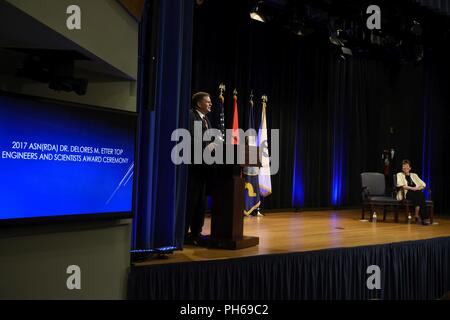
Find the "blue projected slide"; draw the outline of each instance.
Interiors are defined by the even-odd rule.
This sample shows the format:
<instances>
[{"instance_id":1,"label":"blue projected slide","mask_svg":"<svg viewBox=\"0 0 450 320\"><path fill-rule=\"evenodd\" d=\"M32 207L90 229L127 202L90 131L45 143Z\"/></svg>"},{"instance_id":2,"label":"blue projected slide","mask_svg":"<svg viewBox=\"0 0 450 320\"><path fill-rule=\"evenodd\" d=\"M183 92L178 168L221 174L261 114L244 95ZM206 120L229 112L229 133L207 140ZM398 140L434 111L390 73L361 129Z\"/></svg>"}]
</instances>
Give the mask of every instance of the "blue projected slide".
<instances>
[{"instance_id":1,"label":"blue projected slide","mask_svg":"<svg viewBox=\"0 0 450 320\"><path fill-rule=\"evenodd\" d=\"M0 95L0 221L15 219L87 214L124 213L132 213L135 131L136 119L134 115L112 111L58 104L57 102L45 102Z\"/></svg>"}]
</instances>

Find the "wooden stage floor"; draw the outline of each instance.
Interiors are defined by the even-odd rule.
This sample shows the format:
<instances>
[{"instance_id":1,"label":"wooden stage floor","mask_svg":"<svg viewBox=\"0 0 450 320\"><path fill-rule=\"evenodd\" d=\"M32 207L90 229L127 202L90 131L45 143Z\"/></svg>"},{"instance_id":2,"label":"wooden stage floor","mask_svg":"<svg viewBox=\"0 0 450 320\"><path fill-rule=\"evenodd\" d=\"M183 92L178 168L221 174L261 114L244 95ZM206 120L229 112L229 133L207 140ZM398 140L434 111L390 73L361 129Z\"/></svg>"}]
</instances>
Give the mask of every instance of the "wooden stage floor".
<instances>
[{"instance_id":1,"label":"wooden stage floor","mask_svg":"<svg viewBox=\"0 0 450 320\"><path fill-rule=\"evenodd\" d=\"M225 259L257 255L309 251L330 248L352 247L432 238L450 236L450 219L444 216L435 216L435 224L431 226L425 226L414 224L408 224L404 222L405 217L400 217L400 223L395 223L390 214L385 222L372 223L367 221L360 221L360 210L332 210L328 211L304 211L297 213L292 212L272 213L262 217L246 217L244 221L244 234L250 236L259 236L260 244L254 247L238 250L211 249L186 245L182 251L176 251L166 259L150 259L142 262L134 263L135 266L208 260ZM203 234L209 234L210 226L210 219L206 218Z\"/></svg>"}]
</instances>

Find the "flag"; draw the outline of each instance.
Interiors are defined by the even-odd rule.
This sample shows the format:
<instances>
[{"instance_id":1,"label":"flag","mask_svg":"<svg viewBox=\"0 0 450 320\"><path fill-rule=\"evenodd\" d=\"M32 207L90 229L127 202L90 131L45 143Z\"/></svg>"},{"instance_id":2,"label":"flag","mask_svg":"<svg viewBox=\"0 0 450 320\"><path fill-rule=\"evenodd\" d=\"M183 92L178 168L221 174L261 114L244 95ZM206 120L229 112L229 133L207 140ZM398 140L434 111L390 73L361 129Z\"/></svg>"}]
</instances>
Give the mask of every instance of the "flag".
<instances>
[{"instance_id":1,"label":"flag","mask_svg":"<svg viewBox=\"0 0 450 320\"><path fill-rule=\"evenodd\" d=\"M232 133L231 144L239 144L239 131L238 133L239 125L238 116L237 97L237 92L235 88L233 98L233 116Z\"/></svg>"},{"instance_id":2,"label":"flag","mask_svg":"<svg viewBox=\"0 0 450 320\"><path fill-rule=\"evenodd\" d=\"M260 193L264 198L272 193L271 181L269 154L268 144L267 121L266 116L267 96L264 95L262 98L262 110L260 128L259 126L257 143L263 153L261 161L261 167L259 171L259 185Z\"/></svg>"},{"instance_id":3,"label":"flag","mask_svg":"<svg viewBox=\"0 0 450 320\"><path fill-rule=\"evenodd\" d=\"M246 215L252 215L260 206L259 182L258 179L259 167L244 167L245 188L244 191L244 200L245 204L244 213ZM253 96L251 93L250 98L249 113L247 129L255 129L254 112ZM256 136L248 136L248 146L256 146Z\"/></svg>"}]
</instances>

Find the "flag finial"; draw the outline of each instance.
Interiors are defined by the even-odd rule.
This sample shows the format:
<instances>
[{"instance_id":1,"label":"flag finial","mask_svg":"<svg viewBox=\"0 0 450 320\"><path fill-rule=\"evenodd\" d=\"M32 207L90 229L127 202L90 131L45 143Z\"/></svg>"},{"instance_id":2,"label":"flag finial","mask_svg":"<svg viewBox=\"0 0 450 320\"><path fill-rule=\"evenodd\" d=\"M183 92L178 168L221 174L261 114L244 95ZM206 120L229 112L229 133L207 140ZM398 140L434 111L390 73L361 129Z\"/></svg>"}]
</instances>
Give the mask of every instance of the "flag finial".
<instances>
[{"instance_id":1,"label":"flag finial","mask_svg":"<svg viewBox=\"0 0 450 320\"><path fill-rule=\"evenodd\" d=\"M219 97L220 103L224 104L222 103L224 103L224 99L223 94L225 90L225 85L222 83L220 83L219 86L219 92L220 92Z\"/></svg>"},{"instance_id":2,"label":"flag finial","mask_svg":"<svg viewBox=\"0 0 450 320\"><path fill-rule=\"evenodd\" d=\"M226 89L225 85L224 83L220 83L219 86L220 95L224 94L223 93Z\"/></svg>"},{"instance_id":3,"label":"flag finial","mask_svg":"<svg viewBox=\"0 0 450 320\"><path fill-rule=\"evenodd\" d=\"M233 95L236 96L237 96L237 91L236 87L233 91Z\"/></svg>"}]
</instances>

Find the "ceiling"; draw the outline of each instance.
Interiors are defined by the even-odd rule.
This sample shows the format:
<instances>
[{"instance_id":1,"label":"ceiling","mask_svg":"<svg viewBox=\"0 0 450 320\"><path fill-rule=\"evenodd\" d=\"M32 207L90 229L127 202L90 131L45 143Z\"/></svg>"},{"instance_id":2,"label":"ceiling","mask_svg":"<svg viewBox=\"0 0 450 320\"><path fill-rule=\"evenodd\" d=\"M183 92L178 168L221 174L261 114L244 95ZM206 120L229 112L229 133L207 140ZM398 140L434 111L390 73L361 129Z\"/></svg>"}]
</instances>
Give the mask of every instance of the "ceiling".
<instances>
[{"instance_id":1,"label":"ceiling","mask_svg":"<svg viewBox=\"0 0 450 320\"><path fill-rule=\"evenodd\" d=\"M4 0L0 0L0 67L0 73L14 73L26 56L32 54L39 56L53 56L74 61L76 70L88 71L119 80L133 80L133 78L108 63L59 33L43 24L37 20L15 7Z\"/></svg>"}]
</instances>

